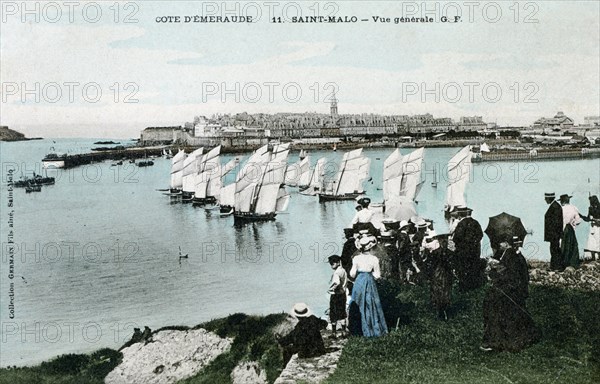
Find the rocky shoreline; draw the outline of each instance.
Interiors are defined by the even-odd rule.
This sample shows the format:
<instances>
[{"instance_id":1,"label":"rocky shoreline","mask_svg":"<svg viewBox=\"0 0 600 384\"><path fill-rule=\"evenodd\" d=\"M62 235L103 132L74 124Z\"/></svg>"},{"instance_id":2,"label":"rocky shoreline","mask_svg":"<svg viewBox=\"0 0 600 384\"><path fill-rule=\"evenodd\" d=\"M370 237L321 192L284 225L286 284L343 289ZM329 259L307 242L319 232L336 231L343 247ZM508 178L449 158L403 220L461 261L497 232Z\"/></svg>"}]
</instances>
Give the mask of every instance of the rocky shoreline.
<instances>
[{"instance_id":1,"label":"rocky shoreline","mask_svg":"<svg viewBox=\"0 0 600 384\"><path fill-rule=\"evenodd\" d=\"M135 343L121 350L123 357L122 362L105 377L105 384L133 384L137 383L144 384L174 383L192 376L196 374L218 356L230 349L233 340L226 338L222 338L213 333L201 328L192 330L165 330L154 333L146 340Z\"/></svg>"},{"instance_id":2,"label":"rocky shoreline","mask_svg":"<svg viewBox=\"0 0 600 384\"><path fill-rule=\"evenodd\" d=\"M563 272L554 271L550 270L550 266L548 262L533 260L528 262L529 266L530 283L536 285L553 286L568 289L576 289L586 291L600 291L600 261L582 261L580 267L576 269L572 267L567 267Z\"/></svg>"}]
</instances>

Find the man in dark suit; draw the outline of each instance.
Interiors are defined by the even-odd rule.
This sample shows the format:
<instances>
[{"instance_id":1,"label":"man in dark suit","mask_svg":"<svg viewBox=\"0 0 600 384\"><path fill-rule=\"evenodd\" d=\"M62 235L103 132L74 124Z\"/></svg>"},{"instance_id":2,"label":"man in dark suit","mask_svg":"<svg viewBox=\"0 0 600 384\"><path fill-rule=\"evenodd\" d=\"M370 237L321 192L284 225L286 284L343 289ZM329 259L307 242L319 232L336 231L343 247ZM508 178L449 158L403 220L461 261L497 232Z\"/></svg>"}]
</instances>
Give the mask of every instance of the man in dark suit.
<instances>
[{"instance_id":1,"label":"man in dark suit","mask_svg":"<svg viewBox=\"0 0 600 384\"><path fill-rule=\"evenodd\" d=\"M483 231L478 221L471 217L472 209L464 207L458 209L458 217L463 217L457 224L452 236L452 239L455 245L455 269L458 279L460 291L466 291L478 288L482 286L484 282L484 270L485 266L480 257L481 253L481 241L483 237Z\"/></svg>"},{"instance_id":2,"label":"man in dark suit","mask_svg":"<svg viewBox=\"0 0 600 384\"><path fill-rule=\"evenodd\" d=\"M563 219L562 208L559 202L555 201L555 193L545 193L545 201L549 206L545 214L544 241L549 242L550 244L550 253L551 257L550 266L552 270L564 270L564 265L561 254L560 242L563 232Z\"/></svg>"}]
</instances>

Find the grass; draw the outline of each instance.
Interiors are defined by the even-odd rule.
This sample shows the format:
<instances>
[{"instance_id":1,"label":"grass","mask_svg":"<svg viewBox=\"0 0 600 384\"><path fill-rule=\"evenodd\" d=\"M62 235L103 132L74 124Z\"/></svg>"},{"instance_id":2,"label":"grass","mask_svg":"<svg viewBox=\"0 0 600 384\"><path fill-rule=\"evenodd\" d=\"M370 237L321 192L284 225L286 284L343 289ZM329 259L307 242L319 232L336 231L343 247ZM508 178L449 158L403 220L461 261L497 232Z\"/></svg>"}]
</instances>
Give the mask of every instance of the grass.
<instances>
[{"instance_id":1,"label":"grass","mask_svg":"<svg viewBox=\"0 0 600 384\"><path fill-rule=\"evenodd\" d=\"M600 383L600 292L586 292L531 285L528 309L543 334L541 342L518 353L479 351L483 332L482 317L482 303L486 288L464 294L454 294L448 322L438 320L435 312L429 305L429 292L427 287L403 286L390 282L384 282L378 287L391 333L384 337L373 339L351 338L344 349L337 370L327 381L328 384L375 383L475 383L479 384L506 383L568 383ZM262 317L237 314L198 325L221 336L235 339L231 349L218 357L196 375L183 381L187 384L208 383L212 384L231 383L230 373L240 361L257 361L266 372L268 381L273 384L284 366L278 345L271 332L272 328L283 321L286 315L282 313ZM115 350L104 349L89 355L64 355L35 367L0 369L0 384L16 383L89 384L102 383L104 377L121 361L121 354ZM189 329L186 327L167 327L163 329Z\"/></svg>"},{"instance_id":2,"label":"grass","mask_svg":"<svg viewBox=\"0 0 600 384\"><path fill-rule=\"evenodd\" d=\"M118 365L123 357L121 353L111 349L105 348L88 355L86 354L69 354L60 356L49 361L33 367L4 368L0 370L0 384L28 384L32 383L49 384L99 384L103 383L104 377Z\"/></svg>"},{"instance_id":3,"label":"grass","mask_svg":"<svg viewBox=\"0 0 600 384\"><path fill-rule=\"evenodd\" d=\"M396 313L390 313L389 308L386 317L400 317L399 328L395 329L396 320L390 335L375 339L351 338L343 351L338 367L327 383L474 383L480 384L493 383L600 383L600 292L586 292L531 285L528 308L543 334L541 342L518 353L500 352L483 352L479 350L483 335L482 308L485 288L465 294L455 294L449 320L445 322L437 319L435 311L429 306L429 293L426 287L401 287L388 283L379 290L383 302L394 303Z\"/></svg>"}]
</instances>

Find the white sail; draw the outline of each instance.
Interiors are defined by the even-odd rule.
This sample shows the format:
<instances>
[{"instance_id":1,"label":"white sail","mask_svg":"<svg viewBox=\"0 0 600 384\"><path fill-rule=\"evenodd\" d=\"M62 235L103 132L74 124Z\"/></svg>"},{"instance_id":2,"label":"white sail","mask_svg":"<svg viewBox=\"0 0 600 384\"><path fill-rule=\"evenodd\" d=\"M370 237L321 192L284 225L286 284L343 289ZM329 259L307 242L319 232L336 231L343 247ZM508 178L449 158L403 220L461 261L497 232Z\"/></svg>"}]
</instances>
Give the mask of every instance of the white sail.
<instances>
[{"instance_id":1,"label":"white sail","mask_svg":"<svg viewBox=\"0 0 600 384\"><path fill-rule=\"evenodd\" d=\"M399 149L395 149L384 162L383 177L383 194L384 202L389 201L392 196L398 196L401 189L402 173L402 161L403 157Z\"/></svg>"},{"instance_id":2,"label":"white sail","mask_svg":"<svg viewBox=\"0 0 600 384\"><path fill-rule=\"evenodd\" d=\"M179 150L179 152L172 158L171 175L171 181L170 185L171 189L177 189L182 187L182 177L183 163L186 156L185 152L183 150Z\"/></svg>"},{"instance_id":3,"label":"white sail","mask_svg":"<svg viewBox=\"0 0 600 384\"><path fill-rule=\"evenodd\" d=\"M334 195L341 195L359 192L363 192L362 185L369 175L370 159L362 155L362 148L345 153L344 155L337 174L335 183L332 187Z\"/></svg>"},{"instance_id":4,"label":"white sail","mask_svg":"<svg viewBox=\"0 0 600 384\"><path fill-rule=\"evenodd\" d=\"M420 148L407 155L403 156L402 173L403 171L400 195L415 201L422 185L421 175L423 166L424 152L424 148Z\"/></svg>"},{"instance_id":5,"label":"white sail","mask_svg":"<svg viewBox=\"0 0 600 384\"><path fill-rule=\"evenodd\" d=\"M470 150L470 146L466 146L457 153L448 163L448 180L446 206L446 210L450 211L457 206L466 206L466 200L465 193L470 174L472 154Z\"/></svg>"},{"instance_id":6,"label":"white sail","mask_svg":"<svg viewBox=\"0 0 600 384\"><path fill-rule=\"evenodd\" d=\"M219 179L219 185L213 187L213 193L217 187L220 191L220 158L219 158L221 146L217 146L201 157L201 158L198 162L198 169L195 178L195 183L194 194L196 198L202 199L211 196L215 196L210 194L210 184L212 179L215 178Z\"/></svg>"},{"instance_id":7,"label":"white sail","mask_svg":"<svg viewBox=\"0 0 600 384\"><path fill-rule=\"evenodd\" d=\"M311 175L310 181L308 183L308 187L304 190L300 191L301 194L308 195L316 195L321 189L323 185L323 180L325 168L327 160L324 156L317 161L317 162L313 171Z\"/></svg>"},{"instance_id":8,"label":"white sail","mask_svg":"<svg viewBox=\"0 0 600 384\"><path fill-rule=\"evenodd\" d=\"M282 185L279 189L276 202L276 212L282 212L286 211L289 204L290 199L290 195L285 189Z\"/></svg>"},{"instance_id":9,"label":"white sail","mask_svg":"<svg viewBox=\"0 0 600 384\"><path fill-rule=\"evenodd\" d=\"M182 190L185 192L194 192L195 186L195 182L199 159L202 155L203 151L203 147L197 149L191 153L185 158L183 162L182 179Z\"/></svg>"},{"instance_id":10,"label":"white sail","mask_svg":"<svg viewBox=\"0 0 600 384\"><path fill-rule=\"evenodd\" d=\"M237 175L235 193L235 211L240 212L250 212L251 207L256 189L263 174L265 165L270 158L270 154L268 151L268 144L256 150L254 153L253 153Z\"/></svg>"},{"instance_id":11,"label":"white sail","mask_svg":"<svg viewBox=\"0 0 600 384\"><path fill-rule=\"evenodd\" d=\"M299 166L301 173L299 178L298 185L302 187L308 185L310 181L311 177L310 166L310 159L309 155L306 155L302 161L300 162Z\"/></svg>"},{"instance_id":12,"label":"white sail","mask_svg":"<svg viewBox=\"0 0 600 384\"><path fill-rule=\"evenodd\" d=\"M307 154L302 159L293 164L288 166L286 173L285 180L285 185L296 186L306 186L309 184L311 176L310 165L310 160Z\"/></svg>"},{"instance_id":13,"label":"white sail","mask_svg":"<svg viewBox=\"0 0 600 384\"><path fill-rule=\"evenodd\" d=\"M224 177L239 164L240 160L239 158L236 158L232 159L227 163L223 166L221 168L221 177Z\"/></svg>"},{"instance_id":14,"label":"white sail","mask_svg":"<svg viewBox=\"0 0 600 384\"><path fill-rule=\"evenodd\" d=\"M289 144L279 144L274 147L270 160L265 166L263 176L256 190L254 208L251 212L259 214L266 214L276 212L277 201L280 189L285 180L285 172L287 165L287 159L289 151Z\"/></svg>"},{"instance_id":15,"label":"white sail","mask_svg":"<svg viewBox=\"0 0 600 384\"><path fill-rule=\"evenodd\" d=\"M224 206L229 206L233 207L235 203L235 189L236 185L234 182L223 187L222 188L219 195L218 199L219 205Z\"/></svg>"}]
</instances>

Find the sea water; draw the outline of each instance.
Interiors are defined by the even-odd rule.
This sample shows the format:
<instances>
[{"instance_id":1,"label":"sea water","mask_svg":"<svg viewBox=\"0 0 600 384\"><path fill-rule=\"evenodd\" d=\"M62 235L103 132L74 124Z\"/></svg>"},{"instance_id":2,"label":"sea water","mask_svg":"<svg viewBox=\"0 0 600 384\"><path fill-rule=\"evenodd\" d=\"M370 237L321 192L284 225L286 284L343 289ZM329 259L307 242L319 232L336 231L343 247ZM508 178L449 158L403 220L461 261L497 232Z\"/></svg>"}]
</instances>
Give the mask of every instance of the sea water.
<instances>
[{"instance_id":1,"label":"sea water","mask_svg":"<svg viewBox=\"0 0 600 384\"><path fill-rule=\"evenodd\" d=\"M153 167L140 168L127 162L117 166L111 161L64 170L48 171L48 176L57 177L56 185L43 187L41 192L27 194L23 188L13 190L13 207L8 207L7 171L15 168L15 181L22 174L42 173L41 160L51 147L58 153L84 153L94 147L93 140L47 140L0 144L2 171L1 231L2 259L0 278L0 366L34 364L60 354L92 351L103 347L118 348L130 338L134 327L155 329L167 325L192 325L237 312L260 314L287 311L297 302L306 302L317 315L323 316L328 304L327 291L331 270L326 261L327 256L341 252L343 230L353 218L355 204L350 201L319 203L316 197L300 195L296 189L290 187L291 199L287 213L278 215L276 221L234 227L232 217L220 218L218 212L178 202L156 190L169 187L170 159L156 159ZM523 245L526 258L549 260L548 243L543 243L544 192L573 193L572 203L587 214L589 191L597 190L600 176L600 160L595 160L484 163L473 165L466 192L468 205L474 209L473 216L485 229L489 217L504 212L520 217L531 233ZM418 213L433 220L439 234L448 230L443 217L447 180L447 162L460 148L433 148L425 150L424 184L418 197ZM364 184L373 203L382 202L382 163L393 149L364 149L371 162L371 180ZM309 151L312 167L322 155L338 165L343 152ZM581 252L587 238L589 225L583 222L576 230ZM9 229L15 246L12 258L8 251ZM483 238L483 255L490 255L488 239ZM297 161L298 151L290 153L289 163ZM12 229L8 225L10 211L14 211ZM225 181L234 181L236 169ZM437 188L431 185L434 175L438 181ZM225 162L236 156L226 155L221 159ZM189 257L180 259L180 250ZM413 149L400 149L404 155Z\"/></svg>"}]
</instances>

